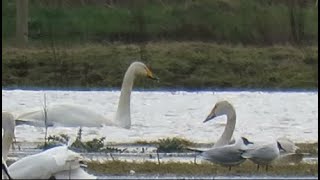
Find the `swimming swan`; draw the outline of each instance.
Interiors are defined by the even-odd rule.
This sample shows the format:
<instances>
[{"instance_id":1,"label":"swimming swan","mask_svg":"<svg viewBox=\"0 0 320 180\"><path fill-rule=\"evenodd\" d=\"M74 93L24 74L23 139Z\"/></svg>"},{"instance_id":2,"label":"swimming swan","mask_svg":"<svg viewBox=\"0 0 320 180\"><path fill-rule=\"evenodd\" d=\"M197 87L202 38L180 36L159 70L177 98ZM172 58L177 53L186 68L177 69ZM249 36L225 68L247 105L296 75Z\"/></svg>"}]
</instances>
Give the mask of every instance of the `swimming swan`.
<instances>
[{"instance_id":1,"label":"swimming swan","mask_svg":"<svg viewBox=\"0 0 320 180\"><path fill-rule=\"evenodd\" d=\"M82 156L79 154L70 150L69 150L67 146L59 146L47 150L33 155L22 158L10 165L7 169L9 174L12 179L47 179L53 176L61 177L61 175L70 175L70 178L77 177L75 178L80 177L78 174L87 179L96 179L96 177L91 175L87 173L80 168L81 164ZM11 144L13 140L15 127L14 121L12 120L13 116L7 112L2 112L2 127L4 130L4 134L2 142L2 157L3 165L7 165L5 163ZM63 176L68 178L69 176Z\"/></svg>"},{"instance_id":2,"label":"swimming swan","mask_svg":"<svg viewBox=\"0 0 320 180\"><path fill-rule=\"evenodd\" d=\"M101 127L102 125L111 126L117 126L128 129L131 127L130 106L130 98L132 89L134 82L136 76L144 76L154 80L160 80L154 76L147 66L141 62L133 62L129 67L125 73L123 81L117 110L115 118L113 121L104 117L102 114L99 114L85 107L76 105L68 104L60 104L52 105L47 107L47 121L49 126L79 127ZM44 126L44 113L43 109L39 109L41 110L37 110L20 114L17 118L17 125L22 124L27 124L35 126Z\"/></svg>"}]
</instances>

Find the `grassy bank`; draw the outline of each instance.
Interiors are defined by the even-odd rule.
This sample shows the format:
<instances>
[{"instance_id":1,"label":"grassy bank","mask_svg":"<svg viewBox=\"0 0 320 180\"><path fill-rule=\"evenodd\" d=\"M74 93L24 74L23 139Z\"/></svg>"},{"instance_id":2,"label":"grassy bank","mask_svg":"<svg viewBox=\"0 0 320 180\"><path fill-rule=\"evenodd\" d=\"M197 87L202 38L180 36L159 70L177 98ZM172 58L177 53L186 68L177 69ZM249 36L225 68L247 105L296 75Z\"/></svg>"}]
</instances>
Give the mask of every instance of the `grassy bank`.
<instances>
[{"instance_id":1,"label":"grassy bank","mask_svg":"<svg viewBox=\"0 0 320 180\"><path fill-rule=\"evenodd\" d=\"M318 9L315 5L315 1L288 0L269 0L265 1L247 0L239 0L235 1L229 0L203 0L199 1L181 0L116 1L112 4L108 4L108 1L71 1L65 0L53 2L37 0L31 0L29 4L29 38L31 42L50 43L51 38L60 43L75 42L81 43L90 42L107 42L112 41L133 42L149 40L192 40L211 41L224 43L260 44L264 45L290 43L298 43L317 44L318 34ZM15 35L15 1L2 0L2 37L7 44Z\"/></svg>"},{"instance_id":2,"label":"grassy bank","mask_svg":"<svg viewBox=\"0 0 320 180\"><path fill-rule=\"evenodd\" d=\"M256 165L248 160L239 166L233 167L229 173L229 168L218 165L211 163L200 163L202 164L184 163L172 162L159 164L151 162L145 162L141 163L133 162L113 161L109 161L104 163L94 162L88 162L88 169L96 173L113 174L118 175L125 174L129 174L130 170L134 170L138 174L166 174L189 175L253 175L283 175L300 176L307 175L318 176L318 171L317 164L307 164L285 165L274 165L266 172L264 168L261 168L258 172L256 169Z\"/></svg>"},{"instance_id":3,"label":"grassy bank","mask_svg":"<svg viewBox=\"0 0 320 180\"><path fill-rule=\"evenodd\" d=\"M97 44L90 44L68 47L58 46L52 49L50 46L32 47L25 49L17 49L9 47L2 47L2 87L63 87L67 88L88 87L115 87L120 88L124 73L131 62L142 58L145 63L150 66L154 73L161 78L159 83L144 79L139 79L134 87L153 88L178 88L187 89L194 88L198 89L203 88L267 88L278 89L289 88L318 89L318 46L312 46L301 48L290 46L269 46L265 47L220 45L212 43L194 42L151 42L142 47L136 44L130 44L114 43L105 45Z\"/></svg>"}]
</instances>

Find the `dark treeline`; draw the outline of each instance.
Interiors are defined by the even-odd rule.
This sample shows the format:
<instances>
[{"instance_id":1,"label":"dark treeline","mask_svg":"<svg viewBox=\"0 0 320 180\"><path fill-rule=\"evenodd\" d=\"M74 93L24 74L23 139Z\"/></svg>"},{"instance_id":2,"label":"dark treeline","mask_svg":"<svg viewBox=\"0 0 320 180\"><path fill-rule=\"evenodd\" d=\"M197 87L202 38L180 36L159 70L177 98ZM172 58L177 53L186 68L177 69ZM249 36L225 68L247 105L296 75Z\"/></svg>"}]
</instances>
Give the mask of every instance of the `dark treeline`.
<instances>
[{"instance_id":1,"label":"dark treeline","mask_svg":"<svg viewBox=\"0 0 320 180\"><path fill-rule=\"evenodd\" d=\"M96 42L100 43L117 41L126 42L132 42L162 40L192 40L221 43L233 43L266 45L279 44L316 44L318 37L318 10L315 0L235 0L142 0L136 1L130 0L29 0L29 40L37 42L50 42L51 38L58 42ZM15 30L15 1L2 0L3 20L2 37L6 40L13 39Z\"/></svg>"}]
</instances>

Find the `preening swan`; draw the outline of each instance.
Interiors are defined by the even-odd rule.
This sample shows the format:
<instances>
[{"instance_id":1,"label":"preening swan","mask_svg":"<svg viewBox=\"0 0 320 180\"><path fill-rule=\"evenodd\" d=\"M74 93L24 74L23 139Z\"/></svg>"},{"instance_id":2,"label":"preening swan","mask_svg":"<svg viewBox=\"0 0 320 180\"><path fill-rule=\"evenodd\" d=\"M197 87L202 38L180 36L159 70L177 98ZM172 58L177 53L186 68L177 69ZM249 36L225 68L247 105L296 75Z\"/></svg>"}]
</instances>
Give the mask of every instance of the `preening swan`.
<instances>
[{"instance_id":1,"label":"preening swan","mask_svg":"<svg viewBox=\"0 0 320 180\"><path fill-rule=\"evenodd\" d=\"M88 174L82 170L78 170L80 169L82 157L79 154L69 150L67 146L59 146L47 150L40 153L28 156L22 158L10 165L8 169L9 173L13 179L49 179L52 175L54 178L56 174L66 174L65 171L75 172L74 177L77 171L81 171L79 172L84 173L89 177L96 179L96 177Z\"/></svg>"},{"instance_id":2,"label":"preening swan","mask_svg":"<svg viewBox=\"0 0 320 180\"><path fill-rule=\"evenodd\" d=\"M214 145L212 149L206 151L201 154L206 160L226 166L229 166L229 171L232 166L238 165L246 160L241 155L245 150L247 145L252 143L243 137L235 139L235 142L230 144L230 141L232 137L236 122L236 113L233 107L229 102L225 101L221 101L216 103L214 107L210 113L204 121L206 122L215 118L219 116L226 115L227 117L227 123L225 129L223 133L219 139Z\"/></svg>"},{"instance_id":3,"label":"preening swan","mask_svg":"<svg viewBox=\"0 0 320 180\"><path fill-rule=\"evenodd\" d=\"M117 126L128 129L131 127L130 106L130 98L132 89L136 76L142 76L147 77L154 80L159 80L153 74L147 66L141 62L133 62L129 67L125 73L122 85L121 90L117 111L115 117L113 121L104 117L102 114L99 114L85 107L69 104L60 104L52 105L47 107L47 121L49 126L80 127L78 126L87 127L99 127L103 125L112 126ZM24 113L19 115L17 119L19 123L27 124L37 126L44 126L44 113L43 109L39 109L34 111Z\"/></svg>"},{"instance_id":4,"label":"preening swan","mask_svg":"<svg viewBox=\"0 0 320 180\"><path fill-rule=\"evenodd\" d=\"M75 177L79 177L78 173L87 179L90 178L95 178L97 177L88 174L80 168L82 157L81 155L68 149L68 146L60 146L58 147L52 148L43 152L22 158L12 164L8 168L8 174L14 179L47 179L53 176L61 177L63 175L70 175L72 176L63 176L72 178ZM14 122L10 113L4 113L3 111L2 115L9 115L4 117L11 117L9 118L2 118L2 123L4 131L4 135L2 143L3 148L2 155L3 164L4 164L14 136L14 132L15 126ZM67 174L66 171L70 173Z\"/></svg>"},{"instance_id":5,"label":"preening swan","mask_svg":"<svg viewBox=\"0 0 320 180\"><path fill-rule=\"evenodd\" d=\"M75 172L79 171L82 173L88 174L82 170L76 170L82 168L80 167L82 158L79 154L69 150L67 146L60 146L58 147L52 148L37 154L32 155L22 158L10 165L8 169L9 173L13 179L47 179L56 174L62 174L60 173L67 174L63 171L71 171ZM97 178L91 175L88 175L88 177Z\"/></svg>"}]
</instances>

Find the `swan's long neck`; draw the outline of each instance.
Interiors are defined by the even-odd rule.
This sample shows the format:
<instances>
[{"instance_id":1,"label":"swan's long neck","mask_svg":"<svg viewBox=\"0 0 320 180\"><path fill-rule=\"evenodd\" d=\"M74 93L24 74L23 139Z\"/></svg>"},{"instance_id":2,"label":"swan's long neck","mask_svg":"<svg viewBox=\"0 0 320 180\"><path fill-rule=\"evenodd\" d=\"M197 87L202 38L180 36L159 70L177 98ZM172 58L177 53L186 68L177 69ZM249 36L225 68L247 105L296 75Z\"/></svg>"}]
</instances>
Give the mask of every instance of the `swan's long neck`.
<instances>
[{"instance_id":1,"label":"swan's long neck","mask_svg":"<svg viewBox=\"0 0 320 180\"><path fill-rule=\"evenodd\" d=\"M7 158L12 142L13 142L14 134L13 132L9 132L8 130L5 130L4 133L2 140L2 156L5 161L7 160Z\"/></svg>"},{"instance_id":2,"label":"swan's long neck","mask_svg":"<svg viewBox=\"0 0 320 180\"><path fill-rule=\"evenodd\" d=\"M121 89L121 93L120 96L117 110L115 119L115 123L119 126L123 128L129 129L131 126L130 107L130 98L133 85L135 77L135 73L134 71L135 69L131 67L129 67L124 77Z\"/></svg>"},{"instance_id":3,"label":"swan's long neck","mask_svg":"<svg viewBox=\"0 0 320 180\"><path fill-rule=\"evenodd\" d=\"M229 143L231 139L235 128L236 122L236 114L234 109L232 107L227 115L227 123L226 125L223 133L219 139L214 145L214 147L217 147L229 144Z\"/></svg>"}]
</instances>

